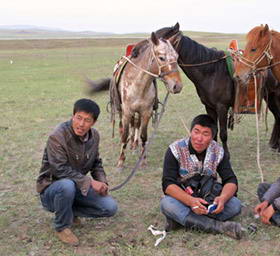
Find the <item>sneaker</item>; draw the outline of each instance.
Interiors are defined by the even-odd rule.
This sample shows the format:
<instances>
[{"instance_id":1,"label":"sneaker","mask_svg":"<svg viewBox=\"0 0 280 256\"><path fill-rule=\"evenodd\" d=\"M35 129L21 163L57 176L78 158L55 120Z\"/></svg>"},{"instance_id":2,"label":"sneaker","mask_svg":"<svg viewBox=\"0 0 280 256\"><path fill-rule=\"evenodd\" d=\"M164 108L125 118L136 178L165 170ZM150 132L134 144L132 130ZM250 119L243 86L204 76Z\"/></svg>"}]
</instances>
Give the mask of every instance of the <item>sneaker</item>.
<instances>
[{"instance_id":1,"label":"sneaker","mask_svg":"<svg viewBox=\"0 0 280 256\"><path fill-rule=\"evenodd\" d=\"M56 232L57 235L60 240L65 243L70 245L77 246L79 245L79 241L78 239L72 232L69 228L65 228L65 229L59 232Z\"/></svg>"},{"instance_id":2,"label":"sneaker","mask_svg":"<svg viewBox=\"0 0 280 256\"><path fill-rule=\"evenodd\" d=\"M168 232L179 229L181 226L180 224L168 217L166 217L166 220L165 231Z\"/></svg>"}]
</instances>

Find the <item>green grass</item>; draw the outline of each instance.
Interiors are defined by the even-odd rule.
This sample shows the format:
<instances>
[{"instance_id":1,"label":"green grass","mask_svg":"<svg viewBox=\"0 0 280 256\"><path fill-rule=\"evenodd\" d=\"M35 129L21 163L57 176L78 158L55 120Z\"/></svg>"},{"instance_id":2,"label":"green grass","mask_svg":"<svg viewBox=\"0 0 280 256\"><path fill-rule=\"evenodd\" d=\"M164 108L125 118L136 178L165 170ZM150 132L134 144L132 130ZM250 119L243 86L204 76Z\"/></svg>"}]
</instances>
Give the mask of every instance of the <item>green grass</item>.
<instances>
[{"instance_id":1,"label":"green grass","mask_svg":"<svg viewBox=\"0 0 280 256\"><path fill-rule=\"evenodd\" d=\"M155 238L146 230L150 224L157 225L161 230L164 226L164 219L159 210L159 202L162 195L161 186L162 163L165 150L171 142L186 135L182 119L188 126L195 115L205 112L193 85L182 73L184 88L181 93L170 98L159 128L149 148L147 168L138 170L134 178L122 189L112 193L119 204L119 211L115 217L107 219L83 220L83 226L74 228L74 232L79 236L81 244L77 249L64 245L55 237L51 224L53 215L43 210L35 191L35 181L39 171L44 146L48 135L57 124L71 117L73 103L81 97L85 97L83 80L85 76L95 79L110 76L115 63L124 52L126 44L131 43L131 39L120 39L94 40L85 39L81 40L21 40L6 42L0 41L0 99L1 109L0 134L0 227L1 231L0 242L0 255L118 255L279 255L279 228L266 226L257 222L258 233L241 241L236 241L221 235L217 236L182 230L170 233L158 248L154 248ZM256 139L255 116L244 116L234 130L229 132L229 143L232 165L238 177L240 186L239 196L248 207L236 220L246 226L255 221L252 217L252 208L258 201L253 195L260 180L256 160ZM127 153L126 169L122 172L117 172L115 167L120 149L118 136L111 138L110 116L106 111L109 93L105 92L91 97L100 104L102 113L96 125L101 135L100 151L111 187L117 185L126 178L138 158L138 154ZM268 145L273 121L272 114L268 113L268 130L266 134L264 122L260 122L260 140L261 162L266 180L271 182L279 176L279 154L271 151ZM208 35L198 41L213 47L226 49L230 39ZM162 100L165 93L164 86L159 82L159 95ZM154 130L150 127L150 134Z\"/></svg>"}]
</instances>

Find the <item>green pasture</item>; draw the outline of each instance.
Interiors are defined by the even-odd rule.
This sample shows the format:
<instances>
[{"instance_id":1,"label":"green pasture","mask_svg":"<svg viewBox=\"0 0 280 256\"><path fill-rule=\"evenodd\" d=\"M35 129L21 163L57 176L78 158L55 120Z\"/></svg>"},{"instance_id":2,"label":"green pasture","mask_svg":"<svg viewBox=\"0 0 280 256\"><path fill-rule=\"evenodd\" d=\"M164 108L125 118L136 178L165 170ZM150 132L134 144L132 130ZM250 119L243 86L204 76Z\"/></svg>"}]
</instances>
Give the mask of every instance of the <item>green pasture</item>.
<instances>
[{"instance_id":1,"label":"green pasture","mask_svg":"<svg viewBox=\"0 0 280 256\"><path fill-rule=\"evenodd\" d=\"M48 135L57 124L70 118L74 101L82 97L88 97L84 91L84 78L97 79L110 76L115 63L125 51L125 45L135 41L134 39L76 39L74 40L30 40L0 41L0 103L1 107L0 132L0 255L4 256L89 255L227 255L279 255L280 248L279 244L280 228L262 225L253 218L252 208L257 202L255 195L260 176L256 161L257 152L256 120L254 115L242 116L233 131L229 131L229 143L232 165L239 179L239 197L245 202L242 214L235 219L246 227L253 222L257 224L258 232L238 242L222 235L213 235L181 230L169 233L166 238L158 247L154 247L155 238L146 229L152 224L160 229L164 228L164 219L159 209L159 202L162 195L161 186L162 163L165 151L171 142L186 135L182 121L188 126L195 115L205 112L204 107L201 103L191 82L182 74L184 85L182 92L169 98L168 104L158 130L149 148L147 168L140 169L129 183L122 189L111 194L119 202L119 211L115 217L107 219L82 220L83 226L72 229L79 238L82 245L76 248L64 245L55 236L51 225L53 215L43 210L35 191L35 182L41 163L42 152ZM110 115L105 111L108 100L108 92L103 92L91 97L100 104L102 113L96 125L101 135L100 151L111 187L117 185L127 177L138 158L138 153L127 152L126 170L119 172L115 168L120 148L118 136L111 138L112 128L110 122ZM268 113L268 132L263 118L259 119L260 139L260 160L266 181L271 182L279 176L279 159L280 155L270 150L268 144L273 123L272 113ZM225 49L232 38L220 34L213 36L198 36L194 39L210 47ZM162 101L166 91L163 84L159 81L159 96ZM154 131L150 125L150 134Z\"/></svg>"}]
</instances>

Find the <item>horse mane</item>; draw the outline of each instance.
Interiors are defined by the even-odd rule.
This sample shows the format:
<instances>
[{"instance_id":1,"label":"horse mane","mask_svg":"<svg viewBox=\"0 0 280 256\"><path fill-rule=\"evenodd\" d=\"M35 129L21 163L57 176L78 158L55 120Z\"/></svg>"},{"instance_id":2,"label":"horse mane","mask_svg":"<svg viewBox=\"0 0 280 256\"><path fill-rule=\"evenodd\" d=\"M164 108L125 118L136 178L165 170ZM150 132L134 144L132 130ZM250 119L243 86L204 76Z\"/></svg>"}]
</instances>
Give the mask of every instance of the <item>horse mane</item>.
<instances>
[{"instance_id":1,"label":"horse mane","mask_svg":"<svg viewBox=\"0 0 280 256\"><path fill-rule=\"evenodd\" d=\"M265 26L263 25L262 25L254 27L251 31L250 30L246 37L247 42L251 42L252 45L257 45L259 44L259 40L263 37L263 33L262 33L265 28ZM268 35L272 35L270 36L275 37L279 40L280 40L280 33L277 31L273 30L269 30L268 33Z\"/></svg>"},{"instance_id":2,"label":"horse mane","mask_svg":"<svg viewBox=\"0 0 280 256\"><path fill-rule=\"evenodd\" d=\"M143 40L137 43L133 48L131 55L132 58L137 58L139 55L140 54L146 50L149 45L149 43L148 45L149 41L150 40L146 39L144 40Z\"/></svg>"},{"instance_id":3,"label":"horse mane","mask_svg":"<svg viewBox=\"0 0 280 256\"><path fill-rule=\"evenodd\" d=\"M179 45L180 51L180 59L183 60L187 61L187 62L183 64L196 64L205 62L218 59L224 56L225 55L224 51L220 50L218 50L215 48L209 48L197 42L186 36L183 36ZM211 69L211 65L204 65L205 68L210 67Z\"/></svg>"},{"instance_id":4,"label":"horse mane","mask_svg":"<svg viewBox=\"0 0 280 256\"><path fill-rule=\"evenodd\" d=\"M155 33L158 39L159 38L164 40L168 39L177 33L182 34L182 32L177 29L176 26L177 25L179 26L179 24L176 24L175 26L171 27L165 27L158 30ZM146 50L147 44L149 42L146 38L145 40L141 41L137 44L134 47L132 51L132 58L137 58L140 53Z\"/></svg>"},{"instance_id":5,"label":"horse mane","mask_svg":"<svg viewBox=\"0 0 280 256\"><path fill-rule=\"evenodd\" d=\"M272 36L275 36L279 41L280 39L280 33L278 31L272 30L270 31Z\"/></svg>"},{"instance_id":6,"label":"horse mane","mask_svg":"<svg viewBox=\"0 0 280 256\"><path fill-rule=\"evenodd\" d=\"M174 47L179 54L180 51L179 63L186 64L196 64L218 59L225 55L224 51L219 51L214 48L209 48L199 43L184 35L183 35L182 31L178 30L174 27L165 27L156 31L156 35L163 38L167 39L177 34L182 37L177 47ZM218 65L204 65L199 67L205 71L209 70L213 71L213 67Z\"/></svg>"}]
</instances>

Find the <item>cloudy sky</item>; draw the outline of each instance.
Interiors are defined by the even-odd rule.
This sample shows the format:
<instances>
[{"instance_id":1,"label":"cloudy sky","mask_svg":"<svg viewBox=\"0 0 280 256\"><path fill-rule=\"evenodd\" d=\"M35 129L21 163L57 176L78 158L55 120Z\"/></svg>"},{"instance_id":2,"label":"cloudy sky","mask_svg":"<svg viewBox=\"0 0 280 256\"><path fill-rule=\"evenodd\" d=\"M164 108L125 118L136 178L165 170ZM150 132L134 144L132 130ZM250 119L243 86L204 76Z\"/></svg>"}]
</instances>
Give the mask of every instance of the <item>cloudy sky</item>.
<instances>
[{"instance_id":1,"label":"cloudy sky","mask_svg":"<svg viewBox=\"0 0 280 256\"><path fill-rule=\"evenodd\" d=\"M44 1L38 0L7 0L1 2L0 17L0 25L33 25L58 28L75 31L84 30L90 30L100 32L129 33L130 32L151 32L165 26L169 26L173 25L178 21L182 30L236 33L247 33L252 27L266 23L273 29L280 31L280 0L137 0L48 0Z\"/></svg>"}]
</instances>

